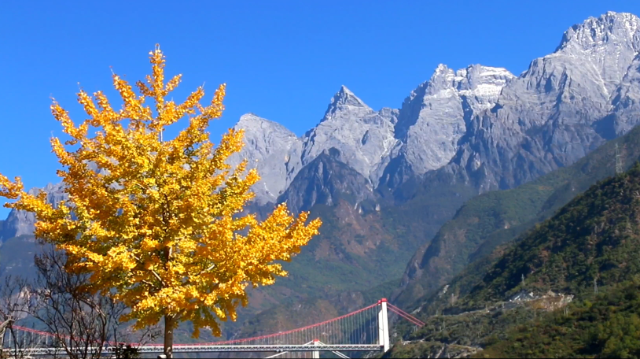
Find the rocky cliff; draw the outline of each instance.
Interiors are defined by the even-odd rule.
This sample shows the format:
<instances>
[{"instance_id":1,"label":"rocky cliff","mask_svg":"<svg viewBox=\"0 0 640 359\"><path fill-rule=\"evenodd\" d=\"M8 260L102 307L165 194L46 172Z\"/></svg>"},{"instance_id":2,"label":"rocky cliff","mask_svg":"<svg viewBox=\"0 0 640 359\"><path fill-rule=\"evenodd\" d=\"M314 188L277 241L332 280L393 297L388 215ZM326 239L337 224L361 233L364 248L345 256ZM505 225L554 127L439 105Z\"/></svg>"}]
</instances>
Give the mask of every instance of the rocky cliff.
<instances>
[{"instance_id":1,"label":"rocky cliff","mask_svg":"<svg viewBox=\"0 0 640 359\"><path fill-rule=\"evenodd\" d=\"M320 123L301 138L300 164L306 166L321 153L333 147L340 151L340 159L370 180L374 188L382 187L394 190L409 180L437 170L445 171L484 192L489 190L511 188L534 179L554 169L571 164L609 139L622 135L638 123L640 92L637 85L640 78L640 20L633 14L609 12L597 18L590 18L566 31L558 47L552 54L533 60L527 70L517 77L502 68L474 65L456 71L440 64L429 80L418 86L406 99L399 110L385 109L376 112L344 86L336 93ZM282 188L282 183L270 179L269 170L278 171L285 161L276 156L280 164L264 165L266 187ZM265 140L252 140L245 154L261 162L265 149L251 146L269 143ZM260 132L259 136L273 136L267 132ZM288 157L298 160L297 152Z\"/></svg>"}]
</instances>

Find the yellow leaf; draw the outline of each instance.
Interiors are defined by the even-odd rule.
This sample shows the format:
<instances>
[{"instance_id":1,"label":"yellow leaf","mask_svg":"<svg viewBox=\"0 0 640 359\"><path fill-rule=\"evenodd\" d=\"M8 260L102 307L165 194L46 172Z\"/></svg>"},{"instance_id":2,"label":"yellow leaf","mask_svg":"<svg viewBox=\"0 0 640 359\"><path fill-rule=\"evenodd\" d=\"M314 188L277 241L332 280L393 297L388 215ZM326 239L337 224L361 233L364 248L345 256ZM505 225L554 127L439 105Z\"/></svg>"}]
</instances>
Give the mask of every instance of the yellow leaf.
<instances>
[{"instance_id":1,"label":"yellow leaf","mask_svg":"<svg viewBox=\"0 0 640 359\"><path fill-rule=\"evenodd\" d=\"M113 75L113 84L123 101L122 109L115 112L104 93L97 91L93 97L82 91L77 95L89 118L77 127L62 107L54 101L51 108L54 117L60 122L64 132L73 139L66 144L79 145L75 150L69 150L55 137L50 141L63 169L57 173L62 177L69 199L55 208L46 202L46 194L32 195L24 191L20 178L11 181L0 173L0 196L17 200L6 207L36 213L35 235L67 252L69 271L90 274L91 287L131 308L120 320L135 320L136 329L155 324L164 317L178 322L188 320L194 323L194 336L204 327L209 327L215 335L220 335L218 320L236 320L236 305L247 305L246 286L271 285L277 276L287 276L278 261L287 261L318 232L321 222L317 219L307 223L307 212L294 217L282 203L261 223L254 214L242 214L247 203L254 196L250 189L260 178L255 169L247 171L247 160L233 168L226 164L227 157L243 149L243 131L229 130L215 148L206 131L210 121L222 116L225 85L218 87L209 106L200 105L205 90L199 87L180 104L165 100L165 96L177 87L181 79L180 74L164 84L164 56L158 47L149 54L153 74L136 83L140 96L118 75ZM172 140L162 140L164 128L189 115L189 124ZM145 102L147 98L155 102L155 116ZM89 125L98 128L89 134Z\"/></svg>"}]
</instances>

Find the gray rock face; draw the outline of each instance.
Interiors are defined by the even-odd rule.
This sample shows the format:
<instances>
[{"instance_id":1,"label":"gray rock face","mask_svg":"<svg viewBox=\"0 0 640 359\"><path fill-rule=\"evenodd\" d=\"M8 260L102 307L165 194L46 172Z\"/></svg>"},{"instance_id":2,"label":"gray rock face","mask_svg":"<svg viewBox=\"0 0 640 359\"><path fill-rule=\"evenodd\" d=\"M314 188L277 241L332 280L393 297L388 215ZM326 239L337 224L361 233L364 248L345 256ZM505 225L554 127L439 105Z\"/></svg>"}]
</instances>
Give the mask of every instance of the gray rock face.
<instances>
[{"instance_id":1,"label":"gray rock face","mask_svg":"<svg viewBox=\"0 0 640 359\"><path fill-rule=\"evenodd\" d=\"M430 79L422 84L407 97L399 111L387 109L376 112L344 87L335 95L321 122L303 137L301 165L306 166L325 150L336 147L340 152L340 159L370 180L374 187L383 186L394 189L411 179L439 169L451 173L483 191L517 186L559 167L571 164L607 140L624 134L640 121L640 19L631 14L609 12L597 18L590 18L566 31L555 52L532 61L527 71L516 77L503 68L474 65L456 71L440 64ZM274 187L283 188L281 183Z\"/></svg>"},{"instance_id":2,"label":"gray rock face","mask_svg":"<svg viewBox=\"0 0 640 359\"><path fill-rule=\"evenodd\" d=\"M245 133L244 141L246 146L239 152L230 156L228 163L234 166L240 163L243 158L247 158L249 162L248 167L257 169L262 179L251 189L256 193L255 201L259 204L263 204L276 201L277 197L284 191L300 169L301 163L302 141L293 133L279 124L259 117L252 114L246 114L241 117L240 121L236 124L235 129L244 129Z\"/></svg>"},{"instance_id":3,"label":"gray rock face","mask_svg":"<svg viewBox=\"0 0 640 359\"><path fill-rule=\"evenodd\" d=\"M606 94L614 94L622 79L627 72L629 65L640 48L640 19L633 14L608 12L598 18L589 18L581 24L575 25L566 31L556 53L571 56L580 61L587 60L581 63L583 67L592 67L599 75L599 80L606 90Z\"/></svg>"},{"instance_id":4,"label":"gray rock face","mask_svg":"<svg viewBox=\"0 0 640 359\"><path fill-rule=\"evenodd\" d=\"M333 98L321 122L304 136L304 147L302 159L302 164L306 165L315 159L319 154L332 148L338 149L340 153L340 160L353 168L374 183L378 180L393 148L397 145L398 140L394 138L394 126L397 120L398 110L384 108L378 112L374 111L343 85L340 90Z\"/></svg>"},{"instance_id":5,"label":"gray rock face","mask_svg":"<svg viewBox=\"0 0 640 359\"><path fill-rule=\"evenodd\" d=\"M341 155L338 149L332 148L319 155L299 172L289 187L278 200L278 202L286 202L289 210L295 213L308 210L314 205L321 204L332 206L341 198L351 203L362 213L363 202L370 207L375 207L375 196L371 184L362 174L340 161Z\"/></svg>"},{"instance_id":6,"label":"gray rock face","mask_svg":"<svg viewBox=\"0 0 640 359\"><path fill-rule=\"evenodd\" d=\"M415 175L421 175L430 170L437 169L447 164L458 150L458 142L466 132L467 124L475 113L493 107L502 89L514 76L505 69L473 65L455 72L441 63L436 70L430 80L419 86L403 103L396 128L396 135L404 144L395 156L403 156Z\"/></svg>"},{"instance_id":7,"label":"gray rock face","mask_svg":"<svg viewBox=\"0 0 640 359\"><path fill-rule=\"evenodd\" d=\"M9 214L2 227L0 233L0 240L7 240L7 239L24 235L33 235L35 222L35 216L33 213L12 209ZM64 191L63 183L59 183L57 184L49 184L43 189L47 194L47 202L56 206L60 201L68 198L68 195ZM41 191L37 188L33 188L28 191L28 193L34 195Z\"/></svg>"},{"instance_id":8,"label":"gray rock face","mask_svg":"<svg viewBox=\"0 0 640 359\"><path fill-rule=\"evenodd\" d=\"M554 53L533 61L525 73L505 85L494 107L474 115L456 155L447 167L449 171L460 172L483 190L513 187L531 180L556 168L571 164L610 138L623 134L638 123L636 99L638 95L633 87L638 75L637 58L640 37L639 20L635 15L610 12L596 19L591 18L565 32L562 42Z\"/></svg>"},{"instance_id":9,"label":"gray rock face","mask_svg":"<svg viewBox=\"0 0 640 359\"><path fill-rule=\"evenodd\" d=\"M640 117L640 54L637 54L633 60L622 80L621 84L616 91L613 100L612 98L613 115L603 121L603 131L610 131L603 134L609 137L619 136L627 132L637 124Z\"/></svg>"}]
</instances>

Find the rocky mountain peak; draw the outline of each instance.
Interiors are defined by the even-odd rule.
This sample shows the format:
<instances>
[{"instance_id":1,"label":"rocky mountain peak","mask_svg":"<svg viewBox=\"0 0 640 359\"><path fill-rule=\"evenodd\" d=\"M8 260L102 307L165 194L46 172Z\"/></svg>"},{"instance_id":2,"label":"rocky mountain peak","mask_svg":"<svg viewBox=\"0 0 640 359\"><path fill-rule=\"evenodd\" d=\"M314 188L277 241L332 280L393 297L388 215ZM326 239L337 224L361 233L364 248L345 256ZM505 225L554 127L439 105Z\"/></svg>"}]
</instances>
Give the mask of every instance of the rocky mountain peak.
<instances>
[{"instance_id":1,"label":"rocky mountain peak","mask_svg":"<svg viewBox=\"0 0 640 359\"><path fill-rule=\"evenodd\" d=\"M517 77L504 68L493 67L476 64L467 67L467 68L456 71L455 79L458 90L462 91L479 89L489 84L492 88L484 88L482 92L486 92L491 95L496 96L499 94L501 88L505 86L508 81Z\"/></svg>"},{"instance_id":2,"label":"rocky mountain peak","mask_svg":"<svg viewBox=\"0 0 640 359\"><path fill-rule=\"evenodd\" d=\"M466 98L469 103L476 110L481 110L491 108L496 102L504 86L516 76L504 68L490 67L477 64L457 71L454 79L456 88L461 96Z\"/></svg>"},{"instance_id":3,"label":"rocky mountain peak","mask_svg":"<svg viewBox=\"0 0 640 359\"><path fill-rule=\"evenodd\" d=\"M359 117L375 112L352 92L346 86L342 85L339 91L333 96L322 120L322 122L338 119L342 120L346 118ZM341 115L342 113L346 113L346 115Z\"/></svg>"},{"instance_id":4,"label":"rocky mountain peak","mask_svg":"<svg viewBox=\"0 0 640 359\"><path fill-rule=\"evenodd\" d=\"M246 134L250 132L258 131L262 132L266 130L275 131L296 137L295 134L280 124L276 122L268 120L264 118L258 116L252 113L248 113L241 116L238 122L234 127L234 129L244 129Z\"/></svg>"},{"instance_id":5,"label":"rocky mountain peak","mask_svg":"<svg viewBox=\"0 0 640 359\"><path fill-rule=\"evenodd\" d=\"M597 18L591 17L584 21L583 23L574 25L564 33L562 40L556 52L574 48L580 49L584 51L597 51L609 44L622 45L638 51L638 47L640 40L639 27L640 29L640 18L633 14L629 13L618 13L610 11Z\"/></svg>"},{"instance_id":6,"label":"rocky mountain peak","mask_svg":"<svg viewBox=\"0 0 640 359\"><path fill-rule=\"evenodd\" d=\"M496 103L503 87L516 77L505 69L478 65L474 65L455 71L443 64L438 65L430 79L415 89L403 103L395 129L395 136L404 142L404 146L398 154L404 157L413 172L420 175L443 166L449 162L457 150L459 140L466 131L466 126L473 114L493 107Z\"/></svg>"},{"instance_id":7,"label":"rocky mountain peak","mask_svg":"<svg viewBox=\"0 0 640 359\"><path fill-rule=\"evenodd\" d=\"M245 129L244 141L245 145L241 151L230 156L227 162L234 167L244 159L249 159L249 168L256 168L262 179L252 188L256 195L256 203L261 204L269 202L275 202L276 199L288 185L300 168L300 156L303 142L292 132L280 124L260 117L254 114L250 113L242 116L233 129Z\"/></svg>"},{"instance_id":8,"label":"rocky mountain peak","mask_svg":"<svg viewBox=\"0 0 640 359\"><path fill-rule=\"evenodd\" d=\"M595 80L602 82L606 90L606 95L611 96L626 73L633 59L640 49L640 18L630 13L622 13L608 12L597 18L591 17L580 24L574 25L564 33L561 43L553 54L544 57L551 58L557 57L564 58L563 62L571 62L578 63L586 71L596 71L600 78Z\"/></svg>"},{"instance_id":9,"label":"rocky mountain peak","mask_svg":"<svg viewBox=\"0 0 640 359\"><path fill-rule=\"evenodd\" d=\"M428 95L435 95L439 94L443 96L452 95L453 83L455 76L454 70L443 64L439 64L432 75L430 79L424 84L419 87L415 92L420 92L420 87L424 87L424 89Z\"/></svg>"},{"instance_id":10,"label":"rocky mountain peak","mask_svg":"<svg viewBox=\"0 0 640 359\"><path fill-rule=\"evenodd\" d=\"M430 79L418 87L405 101L410 101L415 98L428 96L437 97L448 97L460 95L465 96L470 96L489 97L495 100L500 93L501 89L515 76L504 68L490 67L477 64L471 65L466 68L455 71L444 64L439 64Z\"/></svg>"},{"instance_id":11,"label":"rocky mountain peak","mask_svg":"<svg viewBox=\"0 0 640 359\"><path fill-rule=\"evenodd\" d=\"M432 77L445 76L449 75L455 72L454 71L454 70L448 67L446 64L440 63L436 68L433 73Z\"/></svg>"},{"instance_id":12,"label":"rocky mountain peak","mask_svg":"<svg viewBox=\"0 0 640 359\"><path fill-rule=\"evenodd\" d=\"M396 143L393 133L398 114L398 110L384 109L376 113L344 85L333 97L321 122L304 136L304 150L302 156L302 164L307 165L319 155L332 147L339 150L340 160L374 182L380 177L381 169L388 160L388 156Z\"/></svg>"},{"instance_id":13,"label":"rocky mountain peak","mask_svg":"<svg viewBox=\"0 0 640 359\"><path fill-rule=\"evenodd\" d=\"M355 105L366 106L355 94L344 85L341 85L341 86L340 90L336 93L336 97L340 98L341 99L352 99L359 103L357 104L352 104Z\"/></svg>"}]
</instances>

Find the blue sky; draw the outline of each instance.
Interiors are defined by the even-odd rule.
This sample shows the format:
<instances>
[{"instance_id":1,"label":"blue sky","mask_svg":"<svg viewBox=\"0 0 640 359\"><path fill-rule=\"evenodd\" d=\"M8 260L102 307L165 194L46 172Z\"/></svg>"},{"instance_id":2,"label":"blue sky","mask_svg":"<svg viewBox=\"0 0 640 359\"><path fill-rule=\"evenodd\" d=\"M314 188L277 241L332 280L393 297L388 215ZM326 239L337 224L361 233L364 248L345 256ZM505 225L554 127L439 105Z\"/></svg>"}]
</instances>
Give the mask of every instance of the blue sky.
<instances>
[{"instance_id":1,"label":"blue sky","mask_svg":"<svg viewBox=\"0 0 640 359\"><path fill-rule=\"evenodd\" d=\"M49 113L50 97L55 97L78 123L86 117L74 100L80 86L90 93L101 89L113 95L110 67L133 83L149 73L148 52L159 42L167 58L167 75L183 73L183 84L173 95L178 101L205 81L209 96L219 83L227 83L226 111L222 119L211 124L210 131L214 142L245 113L251 112L284 125L299 135L317 124L334 93L344 84L372 108L399 107L410 91L429 78L439 62L456 69L472 64L504 67L517 75L526 69L530 61L553 51L567 28L592 16L598 16L608 10L640 14L640 1L512 1L372 1L265 0L261 1L26 1L2 0L0 5L0 173L10 177L21 176L28 188L58 181L55 171L59 166L49 146L50 135L61 136L61 127ZM9 210L0 208L0 218L5 218Z\"/></svg>"}]
</instances>

